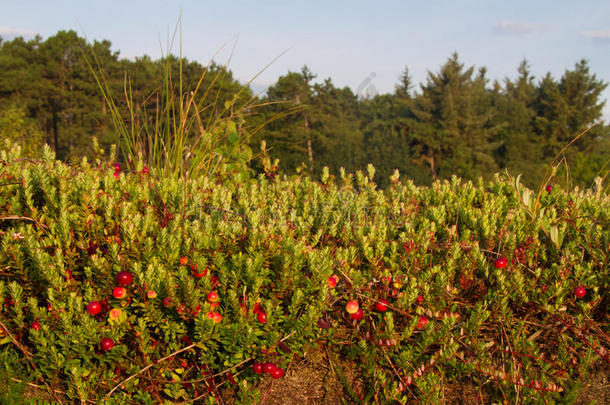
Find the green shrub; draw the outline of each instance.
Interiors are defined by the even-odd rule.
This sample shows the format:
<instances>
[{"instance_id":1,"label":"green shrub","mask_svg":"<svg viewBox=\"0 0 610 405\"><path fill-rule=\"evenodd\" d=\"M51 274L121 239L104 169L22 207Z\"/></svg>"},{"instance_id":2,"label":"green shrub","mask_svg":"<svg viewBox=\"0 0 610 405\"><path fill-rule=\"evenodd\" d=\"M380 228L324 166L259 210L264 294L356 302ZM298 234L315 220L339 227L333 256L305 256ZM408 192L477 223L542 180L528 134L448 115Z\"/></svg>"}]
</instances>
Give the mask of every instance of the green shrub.
<instances>
[{"instance_id":1,"label":"green shrub","mask_svg":"<svg viewBox=\"0 0 610 405\"><path fill-rule=\"evenodd\" d=\"M387 191L378 190L372 181L374 170L334 178L325 174L320 184L307 178L235 179L231 172L218 171L212 176L156 178L144 171L142 161L117 171L108 161L68 166L55 160L48 148L41 160L20 160L17 148L0 152L0 298L3 302L0 323L0 359L25 358L20 364L8 360L10 381L35 383L63 402L147 403L198 398L213 404L222 387L231 386L242 398L254 398L261 378L251 370L254 362L272 362L283 368L313 344L322 344L359 363L366 392L349 391L349 396L376 397L381 403L404 402L411 398L441 403L445 386L469 380L482 386L482 395L511 400L563 401L598 358L608 359L608 269L610 198L602 192L552 189L537 196L510 178L475 184L454 179L422 188L393 179L394 185ZM121 271L134 276L123 299L112 297ZM362 320L353 320L344 308L351 299L363 310ZM93 301L100 301L101 312L91 316L86 307ZM105 352L100 342L110 338L115 345ZM387 300L387 311L374 309L379 300ZM506 259L506 267L494 266L499 256ZM215 306L211 291L218 293L220 306ZM585 286L585 296L576 296L578 286ZM334 275L338 281L335 287L328 280Z\"/></svg>"},{"instance_id":2,"label":"green shrub","mask_svg":"<svg viewBox=\"0 0 610 405\"><path fill-rule=\"evenodd\" d=\"M0 139L4 142L6 141L21 144L24 156L33 156L41 149L45 139L45 136L37 121L32 119L27 116L25 108L14 103L3 105L0 109ZM8 146L2 145L3 148Z\"/></svg>"}]
</instances>

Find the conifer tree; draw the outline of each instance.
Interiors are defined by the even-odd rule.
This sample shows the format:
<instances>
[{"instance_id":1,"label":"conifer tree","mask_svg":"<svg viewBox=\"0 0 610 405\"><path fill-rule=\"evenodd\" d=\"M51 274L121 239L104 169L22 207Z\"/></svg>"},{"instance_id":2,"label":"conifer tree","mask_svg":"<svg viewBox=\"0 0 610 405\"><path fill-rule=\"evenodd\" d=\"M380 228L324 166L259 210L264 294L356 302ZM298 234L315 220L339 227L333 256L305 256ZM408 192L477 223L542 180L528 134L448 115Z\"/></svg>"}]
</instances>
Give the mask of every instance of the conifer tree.
<instances>
[{"instance_id":1,"label":"conifer tree","mask_svg":"<svg viewBox=\"0 0 610 405\"><path fill-rule=\"evenodd\" d=\"M360 126L360 119L357 115L358 103L357 96L347 87L340 89L335 87L330 79L326 79L323 83L312 86L314 91L309 112L310 125L313 153L320 162L315 167L318 174L323 166L328 166L334 174L342 167L351 172L366 166L363 146L362 148L363 138Z\"/></svg>"},{"instance_id":2,"label":"conifer tree","mask_svg":"<svg viewBox=\"0 0 610 405\"><path fill-rule=\"evenodd\" d=\"M513 175L521 174L523 182L529 186L533 187L539 184L542 179L545 164L543 156L544 139L536 131L534 126L536 118L535 104L537 93L536 85L530 71L530 64L524 59L517 68L518 75L516 79L505 79L503 88L499 88L495 97L495 102L497 114L495 120L498 124L502 126L501 135L502 146L498 149L496 156L500 167L505 168Z\"/></svg>"},{"instance_id":3,"label":"conifer tree","mask_svg":"<svg viewBox=\"0 0 610 405\"><path fill-rule=\"evenodd\" d=\"M404 99L410 99L412 96L412 89L413 85L411 76L408 67L406 67L400 75L398 84L395 86L395 90L394 94L397 98Z\"/></svg>"},{"instance_id":4,"label":"conifer tree","mask_svg":"<svg viewBox=\"0 0 610 405\"><path fill-rule=\"evenodd\" d=\"M498 129L491 126L491 108L485 88L487 81L484 70L473 80L474 67L464 69L464 65L459 62L458 56L455 52L437 74L429 73L427 83L422 86L422 93L416 97L413 107L413 113L418 122L414 135L417 141L417 146L421 155L418 161L429 166L433 180L439 176L447 177L455 174L468 178L495 172L496 166L491 154L497 143L491 141L491 137Z\"/></svg>"},{"instance_id":5,"label":"conifer tree","mask_svg":"<svg viewBox=\"0 0 610 405\"><path fill-rule=\"evenodd\" d=\"M280 77L276 83L267 90L266 102L270 103L265 112L264 120L270 121L266 126L252 141L257 142L264 138L270 147L274 156L279 158L283 169L290 172L301 166L304 162L308 162L311 171L313 168L313 151L311 143L310 122L310 111L313 94L313 80L315 76L305 65L300 72L289 72L285 75Z\"/></svg>"},{"instance_id":6,"label":"conifer tree","mask_svg":"<svg viewBox=\"0 0 610 405\"><path fill-rule=\"evenodd\" d=\"M594 124L601 123L602 112L605 101L600 100L601 94L608 84L598 79L595 74L590 74L587 60L582 60L575 65L574 70L567 70L558 83L548 73L539 84L538 95L536 105L538 112L537 125L538 131L546 137L546 157L552 158L566 145L582 132ZM581 151L586 148L587 143L584 139L574 145Z\"/></svg>"}]
</instances>

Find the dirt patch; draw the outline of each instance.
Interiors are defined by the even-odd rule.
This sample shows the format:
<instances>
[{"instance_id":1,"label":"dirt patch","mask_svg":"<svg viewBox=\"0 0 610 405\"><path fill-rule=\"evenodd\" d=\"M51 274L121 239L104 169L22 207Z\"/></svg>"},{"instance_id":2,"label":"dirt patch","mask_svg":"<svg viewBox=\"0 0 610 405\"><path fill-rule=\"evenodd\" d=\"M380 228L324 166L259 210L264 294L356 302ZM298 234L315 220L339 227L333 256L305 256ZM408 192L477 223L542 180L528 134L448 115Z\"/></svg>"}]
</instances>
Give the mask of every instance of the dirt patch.
<instances>
[{"instance_id":1,"label":"dirt patch","mask_svg":"<svg viewBox=\"0 0 610 405\"><path fill-rule=\"evenodd\" d=\"M458 405L485 404L491 403L491 399L486 391L471 382L466 382L462 384L450 384L446 386L443 392L444 396L444 404Z\"/></svg>"},{"instance_id":2,"label":"dirt patch","mask_svg":"<svg viewBox=\"0 0 610 405\"><path fill-rule=\"evenodd\" d=\"M586 378L578 397L578 399L575 403L575 405L583 405L596 404L600 405L605 404L610 404L610 363L601 360Z\"/></svg>"},{"instance_id":3,"label":"dirt patch","mask_svg":"<svg viewBox=\"0 0 610 405\"><path fill-rule=\"evenodd\" d=\"M268 377L258 385L265 405L281 405L288 404L311 405L339 405L343 404L342 398L349 398L349 394L345 391L344 386L337 376L337 368L344 375L346 383L357 391L362 389L361 383L356 377L355 364L344 360L329 360L329 354L323 349L317 348L306 353L305 357L292 362L288 368L284 377L280 380L274 380Z\"/></svg>"}]
</instances>

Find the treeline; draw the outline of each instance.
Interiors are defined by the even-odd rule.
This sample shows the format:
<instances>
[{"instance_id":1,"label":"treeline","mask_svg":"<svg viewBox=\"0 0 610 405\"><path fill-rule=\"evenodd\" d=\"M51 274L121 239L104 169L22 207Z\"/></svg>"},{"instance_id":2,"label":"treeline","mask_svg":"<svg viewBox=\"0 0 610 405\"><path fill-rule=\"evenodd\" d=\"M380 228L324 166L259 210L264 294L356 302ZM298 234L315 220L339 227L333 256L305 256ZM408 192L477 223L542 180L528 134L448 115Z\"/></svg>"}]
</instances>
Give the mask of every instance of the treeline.
<instances>
[{"instance_id":1,"label":"treeline","mask_svg":"<svg viewBox=\"0 0 610 405\"><path fill-rule=\"evenodd\" d=\"M291 103L274 105L267 114L273 115L295 105L305 106L299 113L271 123L261 134L281 158L283 168L293 170L304 162L315 171L327 164L335 173L342 166L349 170L362 168L370 161L376 166L378 182L386 185L395 168L419 184L428 184L436 178L447 178L454 174L466 179L487 178L499 171L507 170L512 174L522 174L524 182L531 186L539 185L549 165L565 146L581 133L587 131L560 156L565 159L573 184L590 185L594 178L608 173L610 157L610 129L602 120L603 101L600 95L607 85L591 73L586 61L578 62L557 81L549 74L538 80L531 75L527 61L523 61L518 68L516 78L490 84L485 68L465 67L454 53L436 73L429 73L427 81L416 90L408 71L404 70L393 93L362 100L348 88L335 88L329 78L321 83L313 83L314 76L306 67L300 72L292 72L282 77L268 90L267 101L285 100Z\"/></svg>"},{"instance_id":2,"label":"treeline","mask_svg":"<svg viewBox=\"0 0 610 405\"><path fill-rule=\"evenodd\" d=\"M61 31L43 41L39 36L27 41L19 37L9 41L0 41L0 137L24 141L28 149L35 149L47 142L61 160L72 161L93 153L91 138L96 137L102 146L119 143L118 134L113 125L111 111L98 84L98 80L107 88L125 121L133 120L137 129L146 130L163 121L159 115L174 114L176 111L159 111L160 99L168 93L176 100L185 100L187 95L199 85L202 98L198 105L203 126L214 116L220 114L227 102L238 108L252 97L251 91L239 84L230 71L215 63L204 66L199 63L170 55L156 60L144 56L131 60L119 58L119 52L111 50L111 43L107 40L90 43L73 31ZM172 78L172 91L164 92L168 77ZM208 70L200 84L203 70Z\"/></svg>"},{"instance_id":3,"label":"treeline","mask_svg":"<svg viewBox=\"0 0 610 405\"><path fill-rule=\"evenodd\" d=\"M525 60L518 67L515 78L490 82L485 68L466 67L454 53L437 72L430 72L426 81L416 88L407 68L399 78L394 93L362 99L349 88L336 88L329 78L319 83L307 67L280 77L263 97L255 98L222 66L212 63L200 87L202 99L198 106L206 123L228 105L238 110L245 106L243 117L251 130L248 134L251 147L257 150L261 140L265 139L273 157L280 159L280 169L289 174L298 171L318 176L325 165L336 175L342 166L348 171L364 168L370 161L377 169L376 181L384 187L395 169L418 184L428 184L435 179L457 175L467 179L486 178L499 171L507 170L512 174L523 174L522 181L531 186L538 185L552 161L568 143L584 132L562 155L562 180L568 175L573 184L590 186L594 178L608 174L610 154L610 128L602 120L602 92L608 85L591 72L586 61L581 61L557 79L548 74L541 78L533 77ZM134 120L153 120L157 112L155 101L168 75L175 79L180 75L178 58L172 56L156 60L143 56L134 60L120 59L107 40L89 43L72 31L62 31L47 39L0 41L0 136L20 139L32 149L45 142L53 146L60 158L70 160L91 153L91 139L94 135L105 145L118 141L106 103L83 55L90 55L114 94L118 109L140 111ZM182 59L183 86L173 89L177 100L195 88L205 67L199 63ZM123 94L132 95L130 106ZM262 130L253 131L264 123Z\"/></svg>"}]
</instances>

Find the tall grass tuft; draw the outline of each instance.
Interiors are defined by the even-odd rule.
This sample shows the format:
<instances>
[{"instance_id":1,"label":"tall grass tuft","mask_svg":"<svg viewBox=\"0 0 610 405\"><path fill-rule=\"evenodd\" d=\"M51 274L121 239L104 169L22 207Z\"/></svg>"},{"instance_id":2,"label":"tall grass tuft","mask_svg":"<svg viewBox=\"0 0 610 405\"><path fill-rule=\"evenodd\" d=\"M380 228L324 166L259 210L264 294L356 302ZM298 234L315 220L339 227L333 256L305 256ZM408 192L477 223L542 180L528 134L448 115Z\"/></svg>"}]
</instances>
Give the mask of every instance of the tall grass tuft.
<instances>
[{"instance_id":1,"label":"tall grass tuft","mask_svg":"<svg viewBox=\"0 0 610 405\"><path fill-rule=\"evenodd\" d=\"M97 55L84 55L88 65L99 87L110 112L113 124L120 138L119 148L124 161L131 165L136 161L141 161L158 176L180 176L191 177L193 173L211 175L220 169L229 170L244 169L253 155L247 144L248 140L266 124L278 116L251 128L246 125L246 117L265 104L257 101L257 97L248 95L249 86L276 58L261 70L227 101L221 104L218 90L213 98L214 90L221 88L229 76L228 67L235 45L226 64L220 67L212 61L204 68L194 88L187 88L183 76L183 65L180 16L163 57L163 84L145 99L145 104L153 103L155 117L148 117L147 108L139 107L135 101L130 78L126 75L123 88L123 94L127 108L122 110L105 76ZM178 77L174 77L176 58L171 55L171 48L180 27L180 50L177 62ZM209 83L204 85L206 77Z\"/></svg>"}]
</instances>

